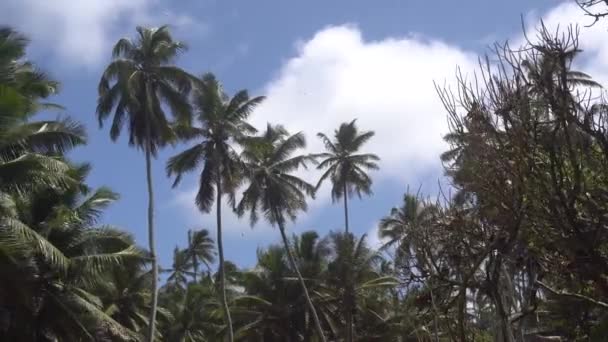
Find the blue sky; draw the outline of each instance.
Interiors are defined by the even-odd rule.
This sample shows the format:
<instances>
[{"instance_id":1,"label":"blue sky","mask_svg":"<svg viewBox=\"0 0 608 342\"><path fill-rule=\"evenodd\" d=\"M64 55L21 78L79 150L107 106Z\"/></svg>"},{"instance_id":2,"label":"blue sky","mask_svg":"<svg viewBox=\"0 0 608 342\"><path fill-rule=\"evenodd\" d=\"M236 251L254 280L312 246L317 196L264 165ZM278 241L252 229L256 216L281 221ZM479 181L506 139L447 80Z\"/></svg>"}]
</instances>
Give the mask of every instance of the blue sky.
<instances>
[{"instance_id":1,"label":"blue sky","mask_svg":"<svg viewBox=\"0 0 608 342\"><path fill-rule=\"evenodd\" d=\"M351 214L352 230L358 234L369 233L372 243L377 243L374 232L376 222L399 202L408 185L414 191L421 185L424 193L435 196L441 172L438 155L445 148L440 137L446 132L445 115L433 88L433 82L451 84L458 64L465 72L474 70L477 56L487 51L488 45L496 40L521 39L521 17L533 26L540 15L550 22L570 23L584 20L572 4L556 0L524 0L502 1L472 0L454 1L370 0L294 1L277 0L239 1L200 0L175 2L159 0L91 0L87 1L5 0L0 3L0 20L26 33L31 39L30 57L63 84L62 93L54 100L67 108L67 113L87 125L90 143L71 154L74 160L91 162L94 168L89 181L95 186L107 185L121 193L122 199L108 211L104 220L133 232L141 246L147 244L145 215L147 203L143 154L127 147L125 139L111 144L107 129L99 129L95 118L96 88L101 72L109 60L111 45L122 36L133 36L135 25L173 24L174 36L188 43L190 50L178 59L178 64L194 73L214 71L229 92L244 88L256 95L268 95L268 101L254 113L252 120L259 127L268 121L285 124L291 131L302 130L307 134L311 152L321 147L314 135L317 131L330 132L341 122L357 117L361 126L376 130L377 136L368 148L382 157L382 170L375 174L374 197L352 202ZM194 174L187 178L178 189L172 189L164 171L164 161L184 146L162 151L154 165L158 246L162 264L168 267L173 246L184 243L188 228L204 227L215 232L214 216L198 214L192 203L196 182ZM243 266L252 266L257 247L278 241L278 232L261 223L253 229L227 212L225 246L227 258ZM310 204L310 210L288 228L296 233L310 228L323 232L342 229L342 213L340 204L332 205L327 190ZM603 76L608 69L600 57L608 51L603 42L604 28L595 27L584 33L586 42L597 43L586 64ZM313 171L302 175L312 180L317 176Z\"/></svg>"}]
</instances>

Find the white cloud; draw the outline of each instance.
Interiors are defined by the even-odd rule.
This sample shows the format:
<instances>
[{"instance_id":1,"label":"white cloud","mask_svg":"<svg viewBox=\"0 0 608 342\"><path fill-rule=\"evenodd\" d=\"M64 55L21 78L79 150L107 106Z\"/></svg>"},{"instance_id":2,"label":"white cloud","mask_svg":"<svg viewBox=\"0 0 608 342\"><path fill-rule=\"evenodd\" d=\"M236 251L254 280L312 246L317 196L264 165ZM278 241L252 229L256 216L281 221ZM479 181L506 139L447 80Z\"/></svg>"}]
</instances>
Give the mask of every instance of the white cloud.
<instances>
[{"instance_id":1,"label":"white cloud","mask_svg":"<svg viewBox=\"0 0 608 342\"><path fill-rule=\"evenodd\" d=\"M454 87L456 67L460 67L466 75L477 69L477 54L435 39L426 39L416 35L396 37L373 41L365 40L356 25L330 26L319 31L309 40L298 42L296 54L284 63L274 78L265 85L264 92L268 98L254 113L252 120L257 127L263 128L267 122L282 123L293 132L301 130L307 135L310 152L322 151L322 145L316 137L317 132L331 133L340 123L357 118L361 129L376 131L376 136L366 147L367 151L377 153L382 159L380 173L374 176L377 181L390 178L398 186L417 183L424 176L442 174L438 155L447 148L441 137L448 131L446 113L436 93L433 82ZM608 81L608 44L606 38L607 20L589 28L581 27L580 47L585 50L580 67L602 82ZM542 15L546 25L553 30L558 23L564 29L568 23L590 23L573 3L563 3ZM310 213L298 221L305 221L329 203L329 188L321 191L320 198L311 203ZM372 247L381 245L375 225L367 234ZM527 19L530 33L539 21L539 16L533 13ZM319 173L307 171L299 173L309 181L315 181ZM515 42L524 42L520 33L514 32Z\"/></svg>"},{"instance_id":2,"label":"white cloud","mask_svg":"<svg viewBox=\"0 0 608 342\"><path fill-rule=\"evenodd\" d=\"M317 131L329 134L343 122L357 118L360 129L376 131L376 135L364 149L376 153L382 158L380 175L396 177L404 182L412 181L423 172L440 169L438 154L446 148L441 136L447 132L446 115L434 89L433 80L443 84L444 80L453 80L457 65L466 70L473 70L477 56L437 40L427 40L416 36L404 37L391 37L377 41L365 41L357 27L346 25L328 27L315 34L310 40L299 43L297 55L287 61L278 74L266 87L267 100L254 112L253 121L260 128L268 122L285 124L289 130L303 130L307 136L310 151L318 152L322 150L322 145L316 137Z\"/></svg>"},{"instance_id":3,"label":"white cloud","mask_svg":"<svg viewBox=\"0 0 608 342\"><path fill-rule=\"evenodd\" d=\"M195 204L196 188L192 190L184 191L176 191L177 195L175 196L172 204L180 209L185 216L185 221L193 227L206 228L215 235L216 227L216 205L214 204L209 213L201 213ZM271 233L273 229L261 219L258 225L252 228L249 223L249 217L247 216L239 219L237 215L232 210L225 198L222 207L222 227L224 233L236 237L240 236L242 237L256 235L256 236Z\"/></svg>"},{"instance_id":4,"label":"white cloud","mask_svg":"<svg viewBox=\"0 0 608 342\"><path fill-rule=\"evenodd\" d=\"M366 240L369 247L374 250L379 250L382 246L388 242L389 241L385 239L381 239L379 235L379 228L377 224L373 224L375 225L367 232Z\"/></svg>"},{"instance_id":5,"label":"white cloud","mask_svg":"<svg viewBox=\"0 0 608 342\"><path fill-rule=\"evenodd\" d=\"M170 23L177 27L193 27L202 28L191 17L162 9L158 0L88 0L84 1L68 0L5 0L0 5L0 20L27 34L33 41L35 46L44 46L44 54L59 57L67 64L90 67L97 65L109 56L111 45L120 37L126 34L133 35L133 29L136 24L155 25Z\"/></svg>"},{"instance_id":6,"label":"white cloud","mask_svg":"<svg viewBox=\"0 0 608 342\"><path fill-rule=\"evenodd\" d=\"M195 198L197 189L193 186L190 190L175 190L176 195L173 198L167 205L172 209L177 208L184 216L184 220L189 225L183 230L194 228L207 228L215 237L216 223L216 206L214 204L209 213L202 213L195 204ZM251 227L248 214L240 218L235 214L225 197L222 208L222 225L224 234L232 237L249 238L253 238L257 239L274 234L279 234L277 230L265 221L263 214L260 214L259 220L255 226ZM297 219L296 223L289 222L286 227L290 234L310 230L309 220L311 215L303 212ZM319 202L312 202L309 212L313 212L318 209L318 205L312 205Z\"/></svg>"}]
</instances>

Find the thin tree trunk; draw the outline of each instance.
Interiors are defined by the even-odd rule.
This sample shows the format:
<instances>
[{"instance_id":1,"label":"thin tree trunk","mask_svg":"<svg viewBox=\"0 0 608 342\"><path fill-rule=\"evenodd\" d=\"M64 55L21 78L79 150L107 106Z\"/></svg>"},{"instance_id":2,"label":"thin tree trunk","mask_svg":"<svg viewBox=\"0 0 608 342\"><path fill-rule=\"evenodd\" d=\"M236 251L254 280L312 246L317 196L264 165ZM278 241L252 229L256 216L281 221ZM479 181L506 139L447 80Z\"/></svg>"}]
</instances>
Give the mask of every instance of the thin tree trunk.
<instances>
[{"instance_id":1,"label":"thin tree trunk","mask_svg":"<svg viewBox=\"0 0 608 342\"><path fill-rule=\"evenodd\" d=\"M145 156L146 162L147 189L148 193L148 235L150 256L152 263L152 297L151 310L149 320L148 342L153 342L155 334L155 327L158 298L157 281L158 283L158 268L155 243L154 220L153 221L154 209L154 201L153 186L151 168L151 143L150 138L151 134L149 125L148 123L146 131L147 137Z\"/></svg>"},{"instance_id":2,"label":"thin tree trunk","mask_svg":"<svg viewBox=\"0 0 608 342\"><path fill-rule=\"evenodd\" d=\"M193 280L195 284L198 283L197 278L198 270L198 266L197 257L195 252L193 248L192 234L192 230L188 230L188 243L190 252L192 257L193 269Z\"/></svg>"},{"instance_id":3,"label":"thin tree trunk","mask_svg":"<svg viewBox=\"0 0 608 342\"><path fill-rule=\"evenodd\" d=\"M222 188L221 183L221 175L218 171L217 188L217 211L216 215L217 223L217 239L219 259L220 294L220 297L228 332L228 342L234 342L234 336L231 316L226 297L225 271L224 264L224 258L222 234L221 209Z\"/></svg>"},{"instance_id":4,"label":"thin tree trunk","mask_svg":"<svg viewBox=\"0 0 608 342\"><path fill-rule=\"evenodd\" d=\"M432 284L429 281L430 294L432 307L434 312L433 318L434 328L434 336L435 342L439 342L439 338L438 319L437 320L438 312L435 302L433 294Z\"/></svg>"},{"instance_id":5,"label":"thin tree trunk","mask_svg":"<svg viewBox=\"0 0 608 342\"><path fill-rule=\"evenodd\" d=\"M302 276L296 263L293 255L291 251L287 237L285 233L284 224L280 219L280 218L277 214L279 228L284 245L285 250L287 254L291 266L294 270L302 287L304 294L315 324L321 342L327 342L319 319L315 308L309 295L306 285Z\"/></svg>"},{"instance_id":6,"label":"thin tree trunk","mask_svg":"<svg viewBox=\"0 0 608 342\"><path fill-rule=\"evenodd\" d=\"M458 312L458 330L459 338L461 342L467 342L466 333L465 319L466 313L466 287L461 290L459 295Z\"/></svg>"},{"instance_id":7,"label":"thin tree trunk","mask_svg":"<svg viewBox=\"0 0 608 342\"><path fill-rule=\"evenodd\" d=\"M352 288L352 279L349 279L348 279L349 284L346 284L346 290L347 302L345 316L346 321L345 338L346 342L352 342L354 337L353 310L354 291ZM344 197L344 204L345 226L345 230L347 238L349 238L349 228L348 205L348 198L347 185L345 181L343 185ZM349 277L350 278L350 269L348 269ZM349 264L348 267L350 268Z\"/></svg>"},{"instance_id":8,"label":"thin tree trunk","mask_svg":"<svg viewBox=\"0 0 608 342\"><path fill-rule=\"evenodd\" d=\"M352 302L352 298L349 298L348 303L346 306L346 325L345 338L346 342L352 342L353 340L353 333L354 327L353 323ZM349 292L349 293L346 295L350 297L350 289L351 286L347 284L347 292Z\"/></svg>"},{"instance_id":9,"label":"thin tree trunk","mask_svg":"<svg viewBox=\"0 0 608 342\"><path fill-rule=\"evenodd\" d=\"M345 224L345 231L348 235L349 231L349 227L348 208L348 195L346 182L345 181L343 186L344 196L344 204Z\"/></svg>"}]
</instances>

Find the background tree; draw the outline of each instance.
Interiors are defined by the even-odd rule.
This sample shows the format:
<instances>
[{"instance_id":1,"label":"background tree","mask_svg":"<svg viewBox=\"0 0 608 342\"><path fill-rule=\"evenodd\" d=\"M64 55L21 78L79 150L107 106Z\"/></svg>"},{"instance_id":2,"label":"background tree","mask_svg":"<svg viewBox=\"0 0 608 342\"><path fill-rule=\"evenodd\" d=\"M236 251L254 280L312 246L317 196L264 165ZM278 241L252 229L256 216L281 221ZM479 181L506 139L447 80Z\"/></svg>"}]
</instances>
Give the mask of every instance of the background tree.
<instances>
[{"instance_id":1,"label":"background tree","mask_svg":"<svg viewBox=\"0 0 608 342\"><path fill-rule=\"evenodd\" d=\"M188 232L188 247L186 253L190 257L192 264L193 279L194 283L198 283L197 277L199 273L199 265L202 263L210 270L210 264L214 262L215 256L214 240L209 235L209 230L203 229L194 231L190 230Z\"/></svg>"}]
</instances>

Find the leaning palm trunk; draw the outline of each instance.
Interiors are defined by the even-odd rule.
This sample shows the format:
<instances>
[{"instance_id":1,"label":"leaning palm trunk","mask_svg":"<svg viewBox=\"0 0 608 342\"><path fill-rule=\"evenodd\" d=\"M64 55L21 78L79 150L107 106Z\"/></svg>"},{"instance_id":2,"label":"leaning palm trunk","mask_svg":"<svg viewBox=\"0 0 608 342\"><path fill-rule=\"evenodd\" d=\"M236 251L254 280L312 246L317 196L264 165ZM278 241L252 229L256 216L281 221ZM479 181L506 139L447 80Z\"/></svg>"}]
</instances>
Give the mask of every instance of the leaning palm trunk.
<instances>
[{"instance_id":1,"label":"leaning palm trunk","mask_svg":"<svg viewBox=\"0 0 608 342\"><path fill-rule=\"evenodd\" d=\"M153 220L154 208L154 201L153 186L151 170L151 155L150 128L147 124L146 135L147 133L146 142L146 149L145 153L148 199L148 229L149 249L152 266L152 299L151 310L149 320L148 342L154 342L156 316L158 297L157 285L158 277L158 269L155 244L154 224Z\"/></svg>"},{"instance_id":2,"label":"leaning palm trunk","mask_svg":"<svg viewBox=\"0 0 608 342\"><path fill-rule=\"evenodd\" d=\"M306 285L297 265L294 257L291 251L287 237L285 233L284 225L283 221L279 219L277 221L283 242L285 250L287 254L289 262L291 266L294 270L302 287L305 297L314 321L316 329L318 333L321 342L327 342L319 319L315 308L313 304L307 289Z\"/></svg>"},{"instance_id":3,"label":"leaning palm trunk","mask_svg":"<svg viewBox=\"0 0 608 342\"><path fill-rule=\"evenodd\" d=\"M229 342L234 342L234 336L230 311L227 303L225 277L224 257L223 248L222 232L221 211L221 199L222 195L221 176L218 171L217 188L217 210L216 214L217 226L217 239L219 259L219 266L220 290L220 298L227 327Z\"/></svg>"}]
</instances>

